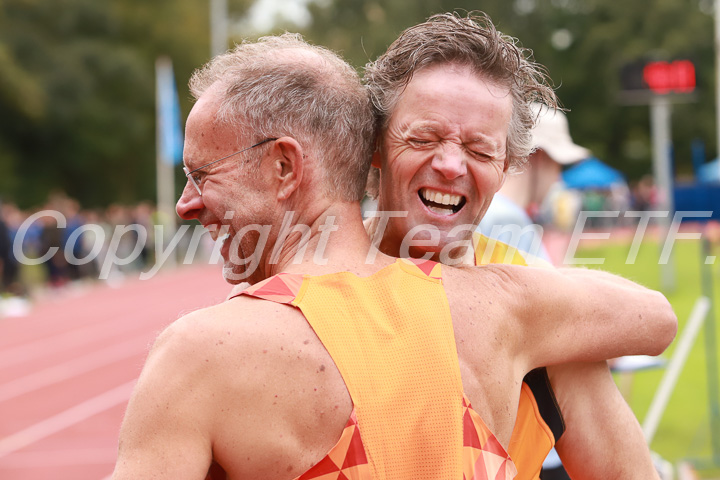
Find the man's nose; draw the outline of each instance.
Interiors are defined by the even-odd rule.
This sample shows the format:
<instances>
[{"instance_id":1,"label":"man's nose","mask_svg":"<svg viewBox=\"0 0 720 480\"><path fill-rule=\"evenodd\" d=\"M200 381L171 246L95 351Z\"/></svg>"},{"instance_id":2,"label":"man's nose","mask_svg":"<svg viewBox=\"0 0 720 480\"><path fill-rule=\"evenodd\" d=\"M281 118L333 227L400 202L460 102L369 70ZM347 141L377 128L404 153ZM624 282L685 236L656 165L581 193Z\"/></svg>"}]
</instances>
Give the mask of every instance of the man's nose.
<instances>
[{"instance_id":1,"label":"man's nose","mask_svg":"<svg viewBox=\"0 0 720 480\"><path fill-rule=\"evenodd\" d=\"M456 178L467 174L467 166L465 157L465 153L462 146L451 143L441 145L434 157L431 166L446 178L452 180Z\"/></svg>"},{"instance_id":2,"label":"man's nose","mask_svg":"<svg viewBox=\"0 0 720 480\"><path fill-rule=\"evenodd\" d=\"M189 220L198 218L200 212L203 207L202 197L198 193L198 192L189 181L186 183L182 193L176 205L176 211L179 216L185 220Z\"/></svg>"}]
</instances>

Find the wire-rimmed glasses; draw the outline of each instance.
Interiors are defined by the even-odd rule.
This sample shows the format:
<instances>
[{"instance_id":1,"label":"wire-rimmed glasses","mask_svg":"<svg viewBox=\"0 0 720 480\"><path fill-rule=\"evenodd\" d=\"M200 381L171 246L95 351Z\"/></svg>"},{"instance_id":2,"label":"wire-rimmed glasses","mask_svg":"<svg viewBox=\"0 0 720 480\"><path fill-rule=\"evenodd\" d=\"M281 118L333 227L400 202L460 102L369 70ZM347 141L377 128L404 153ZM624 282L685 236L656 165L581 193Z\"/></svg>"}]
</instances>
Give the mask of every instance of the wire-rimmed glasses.
<instances>
[{"instance_id":1,"label":"wire-rimmed glasses","mask_svg":"<svg viewBox=\"0 0 720 480\"><path fill-rule=\"evenodd\" d=\"M192 174L209 166L216 163L251 149L271 141L277 140L277 138L267 138L255 144L230 154L226 156L208 163L190 171L185 165L183 168L185 175L191 183L195 188L200 196L202 196L202 192L200 188L200 180L194 176Z\"/></svg>"}]
</instances>

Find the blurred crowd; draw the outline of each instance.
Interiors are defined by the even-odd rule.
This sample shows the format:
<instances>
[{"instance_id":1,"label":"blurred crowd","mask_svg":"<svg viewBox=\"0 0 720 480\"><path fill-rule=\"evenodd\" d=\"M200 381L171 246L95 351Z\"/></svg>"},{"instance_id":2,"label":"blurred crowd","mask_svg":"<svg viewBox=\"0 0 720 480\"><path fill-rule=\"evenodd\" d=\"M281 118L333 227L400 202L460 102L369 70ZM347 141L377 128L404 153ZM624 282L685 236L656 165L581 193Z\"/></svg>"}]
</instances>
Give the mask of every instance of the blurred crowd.
<instances>
[{"instance_id":1,"label":"blurred crowd","mask_svg":"<svg viewBox=\"0 0 720 480\"><path fill-rule=\"evenodd\" d=\"M629 211L642 212L655 210L658 205L658 193L652 175L645 175L639 181L613 183L606 188L590 188L581 190L564 188L561 183L560 188L548 195L545 202L533 216L539 224L551 225L565 231L571 231L574 227L580 211L588 212L588 217L585 224L588 228L599 228L633 226L638 222L638 216L629 217L624 214ZM596 212L605 212L619 211L620 215L604 217L592 215Z\"/></svg>"},{"instance_id":2,"label":"blurred crowd","mask_svg":"<svg viewBox=\"0 0 720 480\"><path fill-rule=\"evenodd\" d=\"M53 194L44 206L30 210L22 210L12 203L0 203L0 297L27 297L40 290L55 289L84 282L102 280L112 284L120 282L126 275L149 270L156 262L156 226L167 224L168 220L162 217L153 205L145 202L130 206L114 204L104 209L83 209L78 201L63 194ZM208 234L203 236L198 253L189 261L206 260L213 245ZM187 251L186 234L178 244Z\"/></svg>"},{"instance_id":3,"label":"blurred crowd","mask_svg":"<svg viewBox=\"0 0 720 480\"><path fill-rule=\"evenodd\" d=\"M50 196L43 206L24 211L11 203L0 203L0 298L27 297L38 290L55 289L81 282L102 280L112 284L120 282L126 275L150 270L158 260L156 249L156 227L174 220L161 217L154 205L145 202L134 205L113 204L103 209L83 209L78 201L64 194L57 193ZM629 184L617 184L607 189L574 190L565 188L559 181L541 204L532 205L527 209L533 221L547 229L571 233L580 211L633 210L643 211L652 209L656 203L656 190L651 176ZM211 256L214 245L209 235L202 235L197 245L190 247L191 240L196 233L188 229L177 244L175 257L185 263L208 260ZM622 226L623 221L633 221L622 215L608 218L588 216L586 228ZM170 238L162 238L160 245L166 247Z\"/></svg>"}]
</instances>

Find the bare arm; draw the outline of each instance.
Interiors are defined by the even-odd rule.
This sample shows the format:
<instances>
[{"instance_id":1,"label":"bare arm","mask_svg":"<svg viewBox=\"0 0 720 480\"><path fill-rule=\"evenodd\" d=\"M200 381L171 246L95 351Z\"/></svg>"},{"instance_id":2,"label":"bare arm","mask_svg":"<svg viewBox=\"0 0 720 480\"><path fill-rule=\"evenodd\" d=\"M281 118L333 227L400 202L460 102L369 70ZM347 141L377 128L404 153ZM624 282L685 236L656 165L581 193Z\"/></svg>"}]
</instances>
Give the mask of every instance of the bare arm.
<instances>
[{"instance_id":1,"label":"bare arm","mask_svg":"<svg viewBox=\"0 0 720 480\"><path fill-rule=\"evenodd\" d=\"M620 393L608 368L606 361L591 363L576 363L555 365L547 368L549 378L565 422L565 431L557 443L556 448L565 468L574 480L603 480L611 478L632 478L640 480L658 480L658 475L651 458L650 452L638 421ZM541 262L527 261L530 266L549 268Z\"/></svg>"},{"instance_id":2,"label":"bare arm","mask_svg":"<svg viewBox=\"0 0 720 480\"><path fill-rule=\"evenodd\" d=\"M667 299L661 294L615 275L595 270L571 268L553 270L505 265L485 266L495 275L493 280L503 293L504 305L510 305L508 322L517 322L514 332L518 340L516 354L527 359L527 369L571 361L597 361L629 354L658 355L669 345L677 331L677 319Z\"/></svg>"},{"instance_id":3,"label":"bare arm","mask_svg":"<svg viewBox=\"0 0 720 480\"><path fill-rule=\"evenodd\" d=\"M548 368L548 374L565 421L566 429L556 446L558 452L569 475L576 480L603 480L611 478L630 478L642 480L656 480L658 476L650 458L650 453L637 420L618 390L605 362L556 365Z\"/></svg>"},{"instance_id":4,"label":"bare arm","mask_svg":"<svg viewBox=\"0 0 720 480\"><path fill-rule=\"evenodd\" d=\"M209 436L208 399L205 370L202 364L194 361L197 356L192 347L194 343L187 338L188 333L176 324L161 334L151 352L131 398L121 429L117 464L112 479L118 480L146 478L174 480L205 479L212 459L212 450Z\"/></svg>"}]
</instances>

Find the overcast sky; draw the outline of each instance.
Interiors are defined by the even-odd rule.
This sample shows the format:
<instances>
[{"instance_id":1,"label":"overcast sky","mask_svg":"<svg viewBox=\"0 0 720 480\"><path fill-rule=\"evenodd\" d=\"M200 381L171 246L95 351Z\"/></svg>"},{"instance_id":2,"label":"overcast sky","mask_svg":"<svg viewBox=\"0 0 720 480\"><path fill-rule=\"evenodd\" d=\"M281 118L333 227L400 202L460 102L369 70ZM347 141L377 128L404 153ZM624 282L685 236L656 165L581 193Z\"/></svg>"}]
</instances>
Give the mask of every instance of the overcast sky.
<instances>
[{"instance_id":1,"label":"overcast sky","mask_svg":"<svg viewBox=\"0 0 720 480\"><path fill-rule=\"evenodd\" d=\"M306 6L309 0L256 0L249 10L248 17L237 23L235 30L241 34L249 27L256 32L264 32L268 31L273 27L275 19L281 19L287 22L291 22L299 27L307 26L311 20L310 14Z\"/></svg>"}]
</instances>

